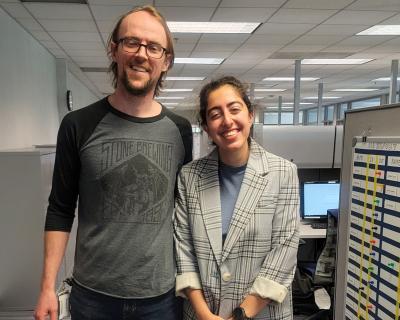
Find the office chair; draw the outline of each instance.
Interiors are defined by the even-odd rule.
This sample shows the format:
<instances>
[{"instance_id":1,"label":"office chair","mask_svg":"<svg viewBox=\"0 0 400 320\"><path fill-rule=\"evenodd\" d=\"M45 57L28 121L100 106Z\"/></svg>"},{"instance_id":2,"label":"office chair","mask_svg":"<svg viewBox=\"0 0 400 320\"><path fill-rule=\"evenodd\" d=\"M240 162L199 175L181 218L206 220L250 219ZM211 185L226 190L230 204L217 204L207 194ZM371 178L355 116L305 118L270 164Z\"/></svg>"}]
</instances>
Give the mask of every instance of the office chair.
<instances>
[{"instance_id":1,"label":"office chair","mask_svg":"<svg viewBox=\"0 0 400 320\"><path fill-rule=\"evenodd\" d=\"M308 316L303 320L328 320L333 319L333 313L332 302L334 295L334 282L336 255L337 221L338 210L328 210L327 234L325 244L317 260L315 270L310 271L306 268L299 266L296 268L293 285L293 304L294 314L299 314Z\"/></svg>"}]
</instances>

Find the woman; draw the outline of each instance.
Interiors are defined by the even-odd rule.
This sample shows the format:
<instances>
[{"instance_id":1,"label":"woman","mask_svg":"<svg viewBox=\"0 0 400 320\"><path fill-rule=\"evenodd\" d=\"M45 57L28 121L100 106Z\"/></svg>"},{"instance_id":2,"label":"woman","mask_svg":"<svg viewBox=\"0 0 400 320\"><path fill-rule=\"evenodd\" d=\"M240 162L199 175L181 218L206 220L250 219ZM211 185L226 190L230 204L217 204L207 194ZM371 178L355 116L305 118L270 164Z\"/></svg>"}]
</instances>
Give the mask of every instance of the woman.
<instances>
[{"instance_id":1,"label":"woman","mask_svg":"<svg viewBox=\"0 0 400 320\"><path fill-rule=\"evenodd\" d=\"M184 306L184 319L210 320L215 319L292 319L291 285L295 269L298 244L298 208L299 204L297 171L295 165L266 151L249 137L254 115L252 107L244 86L235 77L225 77L205 85L200 94L200 112L201 124L216 146L215 150L208 156L184 166L179 176L174 224L177 261L176 291L178 295L188 298Z\"/></svg>"}]
</instances>

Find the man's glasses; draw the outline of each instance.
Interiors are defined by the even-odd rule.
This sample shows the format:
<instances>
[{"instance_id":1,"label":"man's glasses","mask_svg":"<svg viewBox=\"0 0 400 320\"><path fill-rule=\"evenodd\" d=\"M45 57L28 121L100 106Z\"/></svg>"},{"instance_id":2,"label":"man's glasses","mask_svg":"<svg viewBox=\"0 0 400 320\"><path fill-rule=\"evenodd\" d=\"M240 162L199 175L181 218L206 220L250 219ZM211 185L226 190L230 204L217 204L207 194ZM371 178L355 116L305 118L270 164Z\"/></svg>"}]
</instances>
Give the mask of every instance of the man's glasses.
<instances>
[{"instance_id":1,"label":"man's glasses","mask_svg":"<svg viewBox=\"0 0 400 320\"><path fill-rule=\"evenodd\" d=\"M156 43L144 44L141 43L138 39L131 37L126 37L119 39L118 42L122 44L122 49L127 52L130 53L136 53L141 49L139 48L143 46L146 50L146 53L149 57L157 59L159 59L163 56L164 52L167 52L167 49Z\"/></svg>"}]
</instances>

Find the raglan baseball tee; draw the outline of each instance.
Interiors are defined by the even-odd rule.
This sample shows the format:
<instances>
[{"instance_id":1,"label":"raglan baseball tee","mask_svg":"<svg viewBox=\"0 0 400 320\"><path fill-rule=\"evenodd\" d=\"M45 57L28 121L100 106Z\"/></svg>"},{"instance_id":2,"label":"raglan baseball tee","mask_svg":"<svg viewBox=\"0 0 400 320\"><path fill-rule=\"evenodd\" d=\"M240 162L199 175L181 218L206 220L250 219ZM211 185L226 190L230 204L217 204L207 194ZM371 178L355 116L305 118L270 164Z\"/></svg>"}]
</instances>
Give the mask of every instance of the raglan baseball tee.
<instances>
[{"instance_id":1,"label":"raglan baseball tee","mask_svg":"<svg viewBox=\"0 0 400 320\"><path fill-rule=\"evenodd\" d=\"M172 221L174 201L174 191L176 176L181 166L192 160L192 132L190 123L185 119L174 114L164 107L159 115L148 118L139 118L130 116L114 109L105 98L87 107L70 113L62 120L57 139L57 147L52 189L50 196L45 227L45 231L71 231L78 197L78 230L73 277L77 283L89 289L112 296L126 298L144 298L158 296L173 288L175 281L175 264L173 254L173 238Z\"/></svg>"}]
</instances>

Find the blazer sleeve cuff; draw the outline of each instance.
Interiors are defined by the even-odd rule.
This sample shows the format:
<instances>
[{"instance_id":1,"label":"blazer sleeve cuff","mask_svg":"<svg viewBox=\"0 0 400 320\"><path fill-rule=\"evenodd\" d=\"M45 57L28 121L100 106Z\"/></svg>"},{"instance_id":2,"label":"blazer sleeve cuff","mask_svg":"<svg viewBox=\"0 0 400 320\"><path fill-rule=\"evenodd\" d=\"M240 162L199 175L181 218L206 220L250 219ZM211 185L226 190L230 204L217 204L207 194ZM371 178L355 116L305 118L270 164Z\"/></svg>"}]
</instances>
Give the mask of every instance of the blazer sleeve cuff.
<instances>
[{"instance_id":1,"label":"blazer sleeve cuff","mask_svg":"<svg viewBox=\"0 0 400 320\"><path fill-rule=\"evenodd\" d=\"M253 284L252 288L251 288L249 293L260 296L260 297L265 299L267 298L274 301L278 303L282 303L288 293L288 289L280 284L274 281L261 277L257 277Z\"/></svg>"},{"instance_id":2,"label":"blazer sleeve cuff","mask_svg":"<svg viewBox=\"0 0 400 320\"><path fill-rule=\"evenodd\" d=\"M197 289L202 289L200 278L198 273L194 272L187 272L176 276L176 296L181 296L179 297L188 298L185 294L184 289L188 288Z\"/></svg>"}]
</instances>

